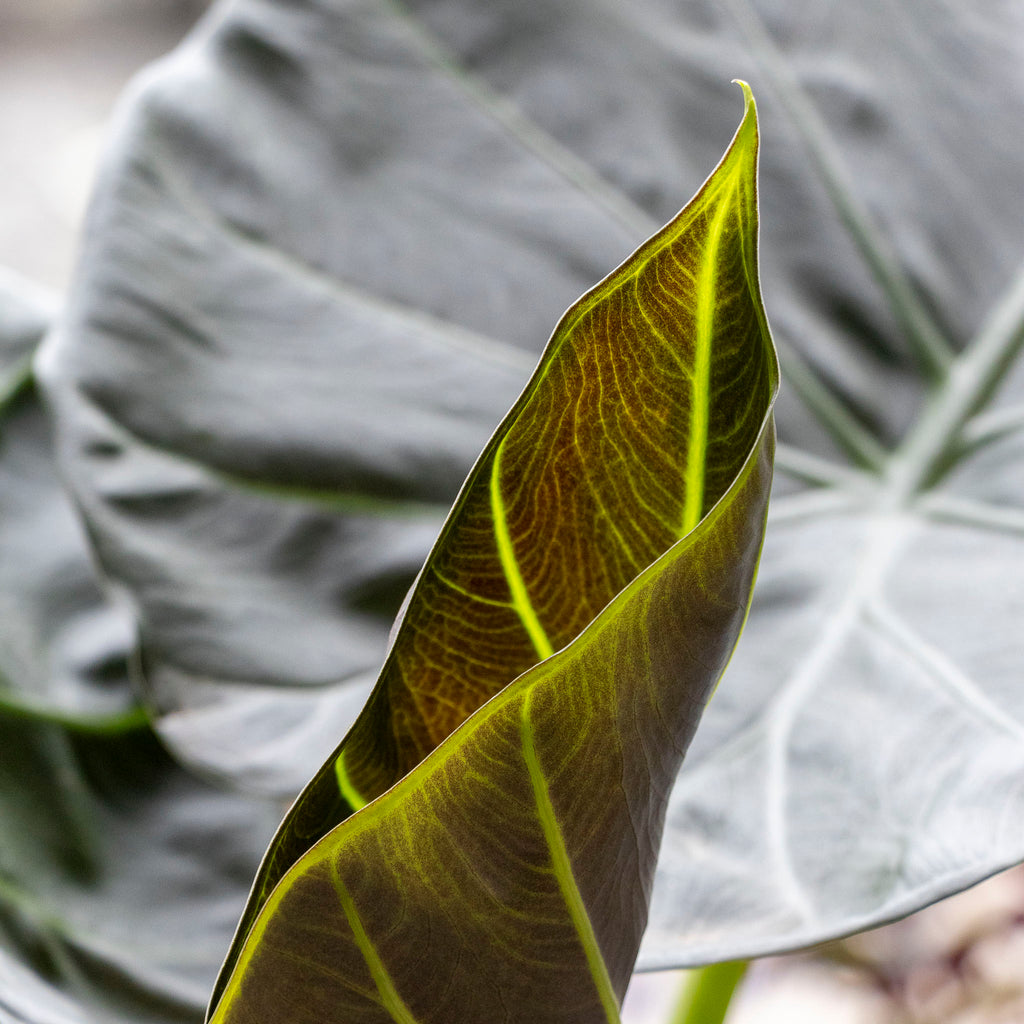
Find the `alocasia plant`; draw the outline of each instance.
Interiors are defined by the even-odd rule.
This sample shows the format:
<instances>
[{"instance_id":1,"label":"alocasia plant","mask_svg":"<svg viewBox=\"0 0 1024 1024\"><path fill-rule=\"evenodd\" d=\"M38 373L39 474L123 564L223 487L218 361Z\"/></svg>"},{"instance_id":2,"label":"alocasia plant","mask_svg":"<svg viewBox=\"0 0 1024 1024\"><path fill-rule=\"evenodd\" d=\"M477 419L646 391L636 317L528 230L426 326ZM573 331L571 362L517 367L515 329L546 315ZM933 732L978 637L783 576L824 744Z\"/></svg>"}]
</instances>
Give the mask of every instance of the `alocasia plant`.
<instances>
[{"instance_id":1,"label":"alocasia plant","mask_svg":"<svg viewBox=\"0 0 1024 1024\"><path fill-rule=\"evenodd\" d=\"M746 617L770 490L777 369L758 288L756 191L757 123L748 87L744 120L718 168L682 213L565 313L528 385L472 470L403 610L384 669L362 715L290 812L268 854L218 988L217 1020L491 1020L500 1007L509 1021L616 1020L643 930L666 801L682 756Z\"/></svg>"},{"instance_id":2,"label":"alocasia plant","mask_svg":"<svg viewBox=\"0 0 1024 1024\"><path fill-rule=\"evenodd\" d=\"M564 307L668 217L722 151L727 79L739 75L757 84L766 134L762 166L764 284L785 369L773 515L750 623L725 686L712 703L675 789L641 966L669 966L775 950L880 922L1020 860L1020 620L1020 287L1012 285L1023 247L1019 206L1024 28L1018 8L952 6L938 0L664 5L650 0L615 7L544 2L224 0L178 53L153 70L125 102L109 147L73 288L46 358L64 468L103 571L114 585L138 633L137 674L162 737L183 761L238 784L291 795L332 747L368 694L389 623L473 457L527 378L536 346ZM161 958L142 988L194 1004L196 987ZM32 983L96 994L54 969ZM181 889L178 913L199 919L205 901ZM60 633L65 604L43 604L49 635ZM11 991L26 992L28 972L12 970ZM65 673L67 706L81 695Z\"/></svg>"}]
</instances>

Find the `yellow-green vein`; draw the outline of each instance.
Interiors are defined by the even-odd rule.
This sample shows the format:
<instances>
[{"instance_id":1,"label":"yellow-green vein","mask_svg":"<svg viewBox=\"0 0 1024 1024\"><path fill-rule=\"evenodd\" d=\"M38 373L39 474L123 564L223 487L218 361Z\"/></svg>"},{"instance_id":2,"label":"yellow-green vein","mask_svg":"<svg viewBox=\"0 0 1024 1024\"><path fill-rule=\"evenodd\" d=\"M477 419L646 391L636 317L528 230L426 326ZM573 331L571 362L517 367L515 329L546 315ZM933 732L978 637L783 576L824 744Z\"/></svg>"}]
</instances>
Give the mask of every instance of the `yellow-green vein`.
<instances>
[{"instance_id":1,"label":"yellow-green vein","mask_svg":"<svg viewBox=\"0 0 1024 1024\"><path fill-rule=\"evenodd\" d=\"M368 801L356 788L350 778L344 764L344 751L336 757L334 764L334 771L339 790L341 794L354 811L362 808Z\"/></svg>"},{"instance_id":2,"label":"yellow-green vein","mask_svg":"<svg viewBox=\"0 0 1024 1024\"><path fill-rule=\"evenodd\" d=\"M383 1006L397 1024L419 1024L402 999L368 935L367 934L350 895L340 876L335 862L331 859L330 866L332 882L358 948L366 963L379 994Z\"/></svg>"},{"instance_id":3,"label":"yellow-green vein","mask_svg":"<svg viewBox=\"0 0 1024 1024\"><path fill-rule=\"evenodd\" d=\"M513 605L508 601L494 599L485 597L462 586L447 577L434 567L432 571L437 580L446 587L475 602L497 607L509 608Z\"/></svg>"},{"instance_id":4,"label":"yellow-green vein","mask_svg":"<svg viewBox=\"0 0 1024 1024\"><path fill-rule=\"evenodd\" d=\"M530 775L538 816L551 857L554 874L580 941L608 1022L612 1024L621 1024L617 999L588 914L577 886L560 827L551 801L546 779L536 753L529 715L529 697L522 704L520 723L523 756Z\"/></svg>"},{"instance_id":5,"label":"yellow-green vein","mask_svg":"<svg viewBox=\"0 0 1024 1024\"><path fill-rule=\"evenodd\" d=\"M697 280L695 350L690 401L690 426L686 457L684 506L682 528L683 536L693 530L702 517L704 503L706 452L710 418L710 373L716 299L717 269L717 252L720 247L726 218L730 209L727 196L722 195L709 229L702 268Z\"/></svg>"},{"instance_id":6,"label":"yellow-green vein","mask_svg":"<svg viewBox=\"0 0 1024 1024\"><path fill-rule=\"evenodd\" d=\"M523 624L539 657L545 659L553 654L553 648L534 610L518 565L508 527L506 512L500 484L500 462L503 444L496 448L490 476L490 499L496 543L500 562L510 590L512 605Z\"/></svg>"}]
</instances>

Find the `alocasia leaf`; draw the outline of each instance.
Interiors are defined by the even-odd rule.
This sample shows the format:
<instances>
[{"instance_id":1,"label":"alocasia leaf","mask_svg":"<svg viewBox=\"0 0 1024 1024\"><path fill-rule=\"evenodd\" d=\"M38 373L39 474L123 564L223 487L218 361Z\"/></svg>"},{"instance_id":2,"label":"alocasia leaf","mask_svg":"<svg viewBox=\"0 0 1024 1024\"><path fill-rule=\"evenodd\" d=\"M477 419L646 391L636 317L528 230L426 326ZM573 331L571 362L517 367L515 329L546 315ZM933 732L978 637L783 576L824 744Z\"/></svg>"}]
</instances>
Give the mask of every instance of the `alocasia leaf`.
<instances>
[{"instance_id":1,"label":"alocasia leaf","mask_svg":"<svg viewBox=\"0 0 1024 1024\"><path fill-rule=\"evenodd\" d=\"M262 836L269 836L277 812L273 806L218 791L190 776L161 749L136 703L127 673L132 634L130 615L108 600L94 572L84 536L57 475L46 419L33 387L30 355L52 319L55 301L27 282L0 270L0 618L0 1020L37 1024L163 1024L198 1020L258 859Z\"/></svg>"},{"instance_id":2,"label":"alocasia leaf","mask_svg":"<svg viewBox=\"0 0 1024 1024\"><path fill-rule=\"evenodd\" d=\"M1015 798L1024 770L1020 744L974 724L947 687L966 678L1011 731L1021 709L1017 522L1021 511L1020 362L962 427L939 432L940 474L898 508L910 540L871 589L932 645L920 671L906 666L907 644L880 641L853 599L866 543L880 519L894 519L886 480L904 443L958 382L945 368L990 319L1000 296L1012 336L1014 279L1024 247L1019 168L1024 165L1024 25L1017 5L957 6L938 1L773 4L762 0L602 6L513 0L224 1L178 54L153 71L125 105L101 178L70 309L50 351L64 462L104 568L136 607L147 690L178 756L246 783L294 792L341 736L369 689L389 622L472 458L528 376L533 350L564 306L673 212L721 151L734 75L757 85L766 137L762 158L763 284L783 358L774 529L769 531L760 592L728 685L712 704L675 794L643 966L680 964L796 945L885 920L1024 858ZM823 638L838 644L831 656L803 661Z\"/></svg>"},{"instance_id":3,"label":"alocasia leaf","mask_svg":"<svg viewBox=\"0 0 1024 1024\"><path fill-rule=\"evenodd\" d=\"M423 1021L615 1021L642 935L668 793L708 697L730 656L746 615L758 560L771 477L777 365L757 286L756 115L748 87L745 117L722 162L684 211L564 314L528 386L480 456L409 598L382 673L363 715L291 812L272 846L216 992L214 1020ZM348 812L344 797L362 810L331 830Z\"/></svg>"},{"instance_id":4,"label":"alocasia leaf","mask_svg":"<svg viewBox=\"0 0 1024 1024\"><path fill-rule=\"evenodd\" d=\"M747 86L745 118L720 165L681 213L563 315L532 378L475 465L409 597L375 690L353 728L297 800L267 854L238 933L240 942L277 882L299 857L347 815L403 778L464 720L518 676L568 644L635 578L696 526L715 505L740 501L731 492L760 433L776 387L775 357L758 294L756 187L757 123ZM734 545L725 545L716 570L706 555L699 560L709 603L719 601L716 574L753 573L744 560L733 567ZM687 644L718 646L716 632L698 642L690 626ZM763 517L760 496L747 512L755 521ZM616 628L628 632L632 618L624 614Z\"/></svg>"}]
</instances>

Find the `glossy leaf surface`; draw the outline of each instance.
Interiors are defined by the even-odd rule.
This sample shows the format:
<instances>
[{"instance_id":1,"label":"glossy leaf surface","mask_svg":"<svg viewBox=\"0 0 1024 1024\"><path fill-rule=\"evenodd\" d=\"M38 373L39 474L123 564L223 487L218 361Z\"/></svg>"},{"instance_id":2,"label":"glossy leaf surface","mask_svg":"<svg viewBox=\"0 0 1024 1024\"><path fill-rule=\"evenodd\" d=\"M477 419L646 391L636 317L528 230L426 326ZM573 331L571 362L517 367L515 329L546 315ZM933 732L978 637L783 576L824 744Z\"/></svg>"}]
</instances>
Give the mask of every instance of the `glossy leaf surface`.
<instances>
[{"instance_id":1,"label":"glossy leaf surface","mask_svg":"<svg viewBox=\"0 0 1024 1024\"><path fill-rule=\"evenodd\" d=\"M757 288L756 113L748 88L744 120L719 166L683 212L563 315L531 380L474 467L407 602L380 678L362 716L295 803L269 851L238 933L241 940L277 882L299 857L348 814L399 781L472 713L519 675L572 641L616 595L700 521L732 488L757 438L776 387L775 358ZM719 571L730 575L728 545ZM715 575L708 566L705 577L713 593Z\"/></svg>"},{"instance_id":2,"label":"glossy leaf surface","mask_svg":"<svg viewBox=\"0 0 1024 1024\"><path fill-rule=\"evenodd\" d=\"M243 784L295 792L342 736L371 686L391 619L472 459L527 378L538 344L564 307L671 214L721 152L734 98L726 80L739 75L756 86L765 133L761 173L763 282L784 364L776 495L756 606L726 685L711 705L677 788L643 965L680 964L791 946L884 921L1024 858L1017 799L1024 758L1015 739L994 739L946 684L964 678L1011 723L1022 721L1018 517L1023 504L1018 414L1024 389L1019 363L962 427L937 431L948 475L929 480L892 520L887 466L943 391L946 357L966 349L1004 297L1008 323L1024 240L1018 209L1024 150L1024 29L1019 8L885 0L606 5L420 0L404 4L239 1L221 4L184 51L153 72L125 106L112 142L55 363L63 458L105 569L135 602L149 696L178 755ZM857 564L882 519L912 524L909 540L869 589L943 655L917 671L865 621ZM809 667L803 659L823 636L847 638ZM971 503L973 518L953 527L948 498Z\"/></svg>"},{"instance_id":3,"label":"glossy leaf surface","mask_svg":"<svg viewBox=\"0 0 1024 1024\"><path fill-rule=\"evenodd\" d=\"M774 444L775 356L757 290L756 118L748 90L745 118L721 166L678 217L565 314L531 381L473 470L409 601L369 711L297 804L275 841L215 996L214 1021L344 1021L616 1021L644 927L667 797L686 748L745 619L763 536ZM332 822L312 817L339 795L338 759L343 790L378 797L324 836ZM509 675L520 676L475 711Z\"/></svg>"}]
</instances>

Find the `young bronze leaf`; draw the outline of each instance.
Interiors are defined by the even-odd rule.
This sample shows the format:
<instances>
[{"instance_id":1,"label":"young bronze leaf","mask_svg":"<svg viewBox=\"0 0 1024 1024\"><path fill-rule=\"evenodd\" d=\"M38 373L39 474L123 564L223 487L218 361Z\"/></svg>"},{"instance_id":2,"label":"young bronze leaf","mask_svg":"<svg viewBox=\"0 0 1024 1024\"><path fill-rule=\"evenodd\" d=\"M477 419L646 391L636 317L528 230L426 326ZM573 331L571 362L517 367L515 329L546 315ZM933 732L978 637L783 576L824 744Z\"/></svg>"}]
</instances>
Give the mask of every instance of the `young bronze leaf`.
<instances>
[{"instance_id":1,"label":"young bronze leaf","mask_svg":"<svg viewBox=\"0 0 1024 1024\"><path fill-rule=\"evenodd\" d=\"M763 417L767 367L772 358L756 283L756 111L748 92L746 115L722 163L681 213L563 316L528 386L477 462L416 584L377 685L357 724L294 805L265 859L239 937L285 870L344 816L400 779L470 714L524 671L573 639L616 594L681 536L685 536L734 480Z\"/></svg>"},{"instance_id":2,"label":"young bronze leaf","mask_svg":"<svg viewBox=\"0 0 1024 1024\"><path fill-rule=\"evenodd\" d=\"M668 793L705 702L731 654L746 613L760 549L770 483L774 434L770 414L775 374L769 341L753 338L749 358L762 367L747 398L759 414L741 469L709 515L636 579L565 649L532 668L476 713L391 790L338 826L292 866L263 907L239 953L213 1018L214 1024L253 1022L343 1024L469 1024L500 1021L542 1024L615 1022L643 930Z\"/></svg>"},{"instance_id":3,"label":"young bronze leaf","mask_svg":"<svg viewBox=\"0 0 1024 1024\"><path fill-rule=\"evenodd\" d=\"M719 166L684 210L564 314L531 380L475 465L407 602L379 680L359 720L290 811L263 864L224 971L228 972L246 935L274 886L302 855L346 816L402 779L478 708L524 672L572 642L619 593L700 522L733 487L760 433L775 385L775 360L757 285L756 242L757 111L747 86L744 119Z\"/></svg>"}]
</instances>

